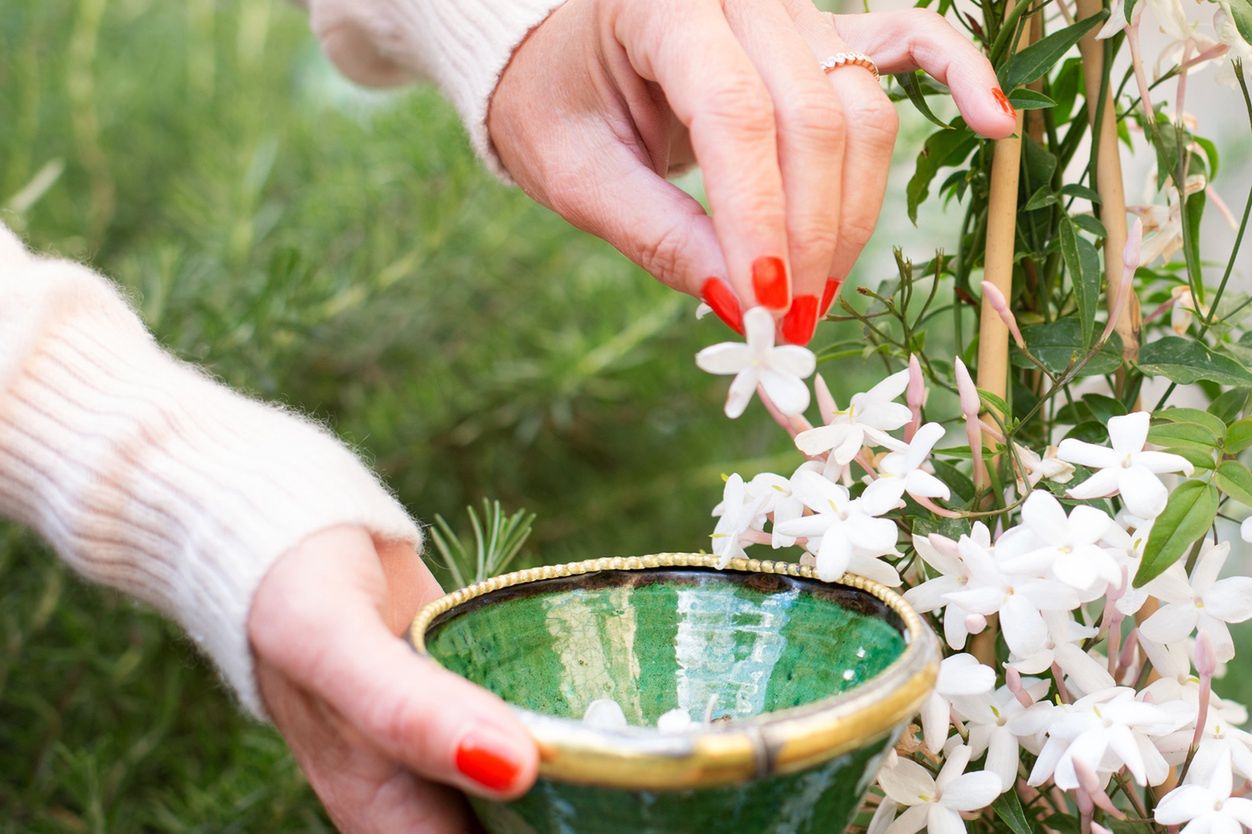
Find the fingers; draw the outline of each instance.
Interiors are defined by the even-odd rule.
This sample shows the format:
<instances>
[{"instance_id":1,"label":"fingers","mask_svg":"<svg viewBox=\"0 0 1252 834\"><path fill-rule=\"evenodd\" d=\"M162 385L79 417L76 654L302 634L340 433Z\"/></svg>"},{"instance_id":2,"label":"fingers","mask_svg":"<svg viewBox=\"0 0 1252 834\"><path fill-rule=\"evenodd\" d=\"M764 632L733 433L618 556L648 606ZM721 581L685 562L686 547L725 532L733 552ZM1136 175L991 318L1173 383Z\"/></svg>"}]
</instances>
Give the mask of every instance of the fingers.
<instances>
[{"instance_id":1,"label":"fingers","mask_svg":"<svg viewBox=\"0 0 1252 834\"><path fill-rule=\"evenodd\" d=\"M909 9L892 12L832 16L837 31L853 48L871 56L883 73L897 73L920 68L948 87L966 123L975 131L990 138L1004 138L1013 134L1015 127L1015 113L1001 89L993 68L978 48L938 13L925 9Z\"/></svg>"},{"instance_id":2,"label":"fingers","mask_svg":"<svg viewBox=\"0 0 1252 834\"><path fill-rule=\"evenodd\" d=\"M703 170L716 233L723 252L731 286L744 305L761 304L781 315L791 302L787 221L777 143L774 106L767 86L731 30L717 0L670 0L666 2L625 4L614 35L641 77L659 83L674 114L690 130L692 147Z\"/></svg>"},{"instance_id":3,"label":"fingers","mask_svg":"<svg viewBox=\"0 0 1252 834\"><path fill-rule=\"evenodd\" d=\"M371 538L363 531L344 527L306 543L273 566L255 596L249 631L259 660L280 670L301 688L328 705L380 752L425 777L485 796L515 797L531 786L537 771L537 753L532 739L502 700L419 656L390 632L380 613L383 602L383 576Z\"/></svg>"},{"instance_id":4,"label":"fingers","mask_svg":"<svg viewBox=\"0 0 1252 834\"><path fill-rule=\"evenodd\" d=\"M848 127L840 168L842 177L837 246L826 264L832 290L822 294L833 301L833 288L851 269L873 232L883 203L898 124L898 116L877 79L865 67L846 65L830 70L826 79ZM807 45L806 56L816 65L829 56L852 48L839 36L828 16L819 12L806 0L787 0L786 5Z\"/></svg>"},{"instance_id":5,"label":"fingers","mask_svg":"<svg viewBox=\"0 0 1252 834\"><path fill-rule=\"evenodd\" d=\"M271 709L272 718L284 736L298 764L329 813L336 829L344 834L460 834L475 829L463 797L450 788L421 779L368 744L362 743L357 732L345 727L342 718L319 700L298 689L278 671L262 667L258 673L258 682Z\"/></svg>"},{"instance_id":6,"label":"fingers","mask_svg":"<svg viewBox=\"0 0 1252 834\"><path fill-rule=\"evenodd\" d=\"M845 118L839 102L785 8L773 0L729 0L724 5L730 27L757 68L773 101L778 148L785 198L789 261L792 273L792 306L780 324L781 333L788 342L806 344L813 335L818 309L836 247L840 216L841 177L845 155Z\"/></svg>"}]
</instances>

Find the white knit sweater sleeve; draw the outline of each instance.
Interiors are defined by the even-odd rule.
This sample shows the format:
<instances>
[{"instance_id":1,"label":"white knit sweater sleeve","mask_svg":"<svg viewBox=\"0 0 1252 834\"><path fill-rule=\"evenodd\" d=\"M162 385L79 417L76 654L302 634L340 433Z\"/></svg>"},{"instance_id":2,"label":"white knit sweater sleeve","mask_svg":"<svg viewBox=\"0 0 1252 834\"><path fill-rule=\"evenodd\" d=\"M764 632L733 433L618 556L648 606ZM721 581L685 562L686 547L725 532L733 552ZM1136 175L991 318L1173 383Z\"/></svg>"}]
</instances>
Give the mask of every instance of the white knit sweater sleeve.
<instances>
[{"instance_id":1,"label":"white knit sweater sleeve","mask_svg":"<svg viewBox=\"0 0 1252 834\"><path fill-rule=\"evenodd\" d=\"M81 574L148 602L179 622L201 649L213 659L246 708L262 716L245 625L253 593L272 561L310 534L337 524L363 525L379 540L419 541L420 533L406 512L359 460L326 430L291 413L244 398L162 351L111 284L81 265L33 256L0 224L0 514L33 527Z\"/></svg>"},{"instance_id":2,"label":"white knit sweater sleeve","mask_svg":"<svg viewBox=\"0 0 1252 834\"><path fill-rule=\"evenodd\" d=\"M498 176L508 179L490 145L486 121L491 96L513 53L529 33L565 0L297 0L309 8L312 26L328 56L348 78L370 86L393 86L421 79L433 81L458 109L477 153Z\"/></svg>"}]
</instances>

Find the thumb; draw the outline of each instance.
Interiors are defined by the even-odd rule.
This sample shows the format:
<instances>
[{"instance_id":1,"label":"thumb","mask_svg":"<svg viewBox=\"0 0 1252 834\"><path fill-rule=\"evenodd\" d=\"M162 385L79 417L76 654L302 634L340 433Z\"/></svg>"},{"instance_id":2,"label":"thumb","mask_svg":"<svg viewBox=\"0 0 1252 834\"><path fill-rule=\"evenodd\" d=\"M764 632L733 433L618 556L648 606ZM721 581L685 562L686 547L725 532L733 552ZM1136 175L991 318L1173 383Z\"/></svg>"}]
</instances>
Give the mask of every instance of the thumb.
<instances>
[{"instance_id":1,"label":"thumb","mask_svg":"<svg viewBox=\"0 0 1252 834\"><path fill-rule=\"evenodd\" d=\"M371 537L362 530L342 530L319 538L315 547L307 543L272 567L254 598L250 632L259 661L274 667L312 696L323 701L380 752L424 777L491 798L513 798L528 789L536 777L539 757L533 740L504 701L421 656L393 634L382 616L386 609L383 570Z\"/></svg>"}]
</instances>

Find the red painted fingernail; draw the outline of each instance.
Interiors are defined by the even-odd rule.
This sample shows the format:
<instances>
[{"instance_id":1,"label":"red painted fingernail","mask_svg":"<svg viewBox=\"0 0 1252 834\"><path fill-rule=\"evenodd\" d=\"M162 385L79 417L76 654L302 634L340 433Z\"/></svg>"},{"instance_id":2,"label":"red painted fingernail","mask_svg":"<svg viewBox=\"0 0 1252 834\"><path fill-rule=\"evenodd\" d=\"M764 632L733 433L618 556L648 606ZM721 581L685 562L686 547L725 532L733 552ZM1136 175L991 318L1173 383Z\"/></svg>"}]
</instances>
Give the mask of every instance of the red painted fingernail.
<instances>
[{"instance_id":1,"label":"red painted fingernail","mask_svg":"<svg viewBox=\"0 0 1252 834\"><path fill-rule=\"evenodd\" d=\"M819 316L822 317L826 316L835 299L842 282L841 278L829 277L826 283L819 308Z\"/></svg>"},{"instance_id":2,"label":"red painted fingernail","mask_svg":"<svg viewBox=\"0 0 1252 834\"><path fill-rule=\"evenodd\" d=\"M511 788L520 773L521 768L511 755L500 746L478 735L470 734L463 739L457 748L455 756L455 766L464 776L493 791L501 792Z\"/></svg>"},{"instance_id":3,"label":"red painted fingernail","mask_svg":"<svg viewBox=\"0 0 1252 834\"><path fill-rule=\"evenodd\" d=\"M702 289L702 299L724 323L739 334L743 336L742 313L739 303L732 290L721 280L717 278L709 278L704 283Z\"/></svg>"},{"instance_id":4,"label":"red painted fingernail","mask_svg":"<svg viewBox=\"0 0 1252 834\"><path fill-rule=\"evenodd\" d=\"M818 301L817 297L812 295L802 295L794 298L791 307L781 322L781 331L784 338L788 343L803 345L810 341L814 333L816 324Z\"/></svg>"},{"instance_id":5,"label":"red painted fingernail","mask_svg":"<svg viewBox=\"0 0 1252 834\"><path fill-rule=\"evenodd\" d=\"M1000 107L1007 115L1015 117L1016 113L1009 100L1003 91L999 87L991 89L993 96Z\"/></svg>"},{"instance_id":6,"label":"red painted fingernail","mask_svg":"<svg viewBox=\"0 0 1252 834\"><path fill-rule=\"evenodd\" d=\"M788 285L785 267L781 259L776 257L762 257L755 260L752 265L752 282L758 303L772 309L784 309L788 302Z\"/></svg>"}]
</instances>

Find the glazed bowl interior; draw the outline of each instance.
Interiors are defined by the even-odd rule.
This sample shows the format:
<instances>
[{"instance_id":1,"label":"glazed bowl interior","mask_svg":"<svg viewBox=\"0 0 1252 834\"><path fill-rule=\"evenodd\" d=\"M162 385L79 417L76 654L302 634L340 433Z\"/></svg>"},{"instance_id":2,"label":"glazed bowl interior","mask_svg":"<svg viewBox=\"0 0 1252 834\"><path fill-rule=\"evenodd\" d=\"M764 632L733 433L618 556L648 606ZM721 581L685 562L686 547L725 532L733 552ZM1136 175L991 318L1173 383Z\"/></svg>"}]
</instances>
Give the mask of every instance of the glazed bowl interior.
<instances>
[{"instance_id":1,"label":"glazed bowl interior","mask_svg":"<svg viewBox=\"0 0 1252 834\"><path fill-rule=\"evenodd\" d=\"M877 597L857 588L793 576L714 570L705 567L669 567L648 571L608 570L517 584L473 597L433 618L424 634L425 648L439 663L526 711L564 719L582 719L591 702L610 697L621 707L630 726L652 729L662 714L679 707L695 722L735 723L836 698L882 674L905 653L907 630L896 611Z\"/></svg>"}]
</instances>

